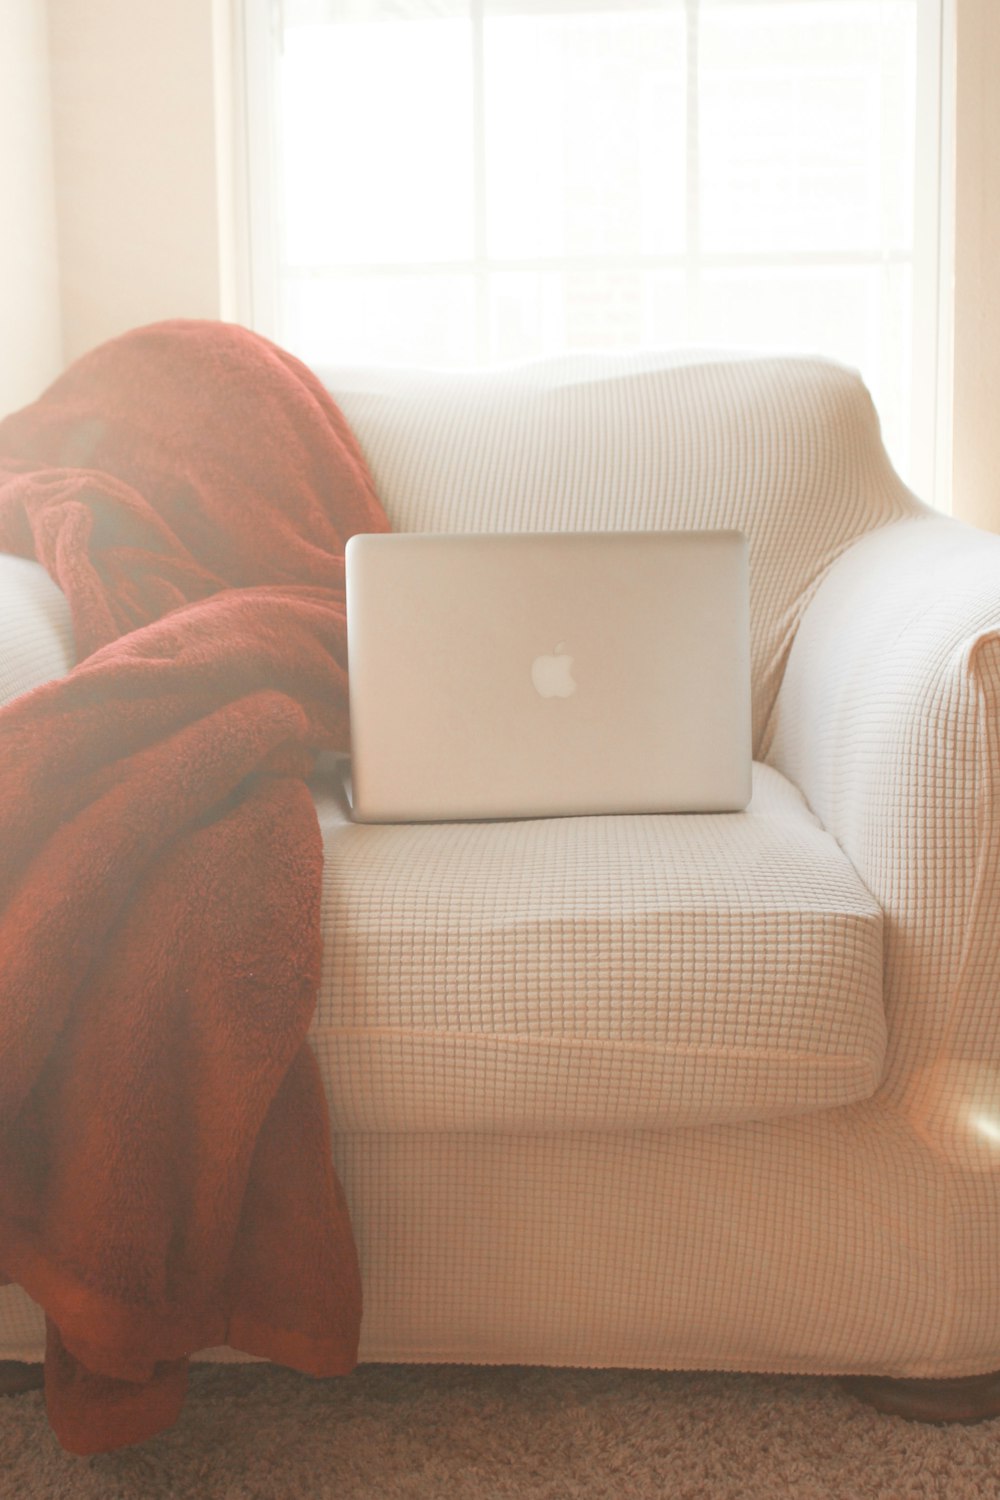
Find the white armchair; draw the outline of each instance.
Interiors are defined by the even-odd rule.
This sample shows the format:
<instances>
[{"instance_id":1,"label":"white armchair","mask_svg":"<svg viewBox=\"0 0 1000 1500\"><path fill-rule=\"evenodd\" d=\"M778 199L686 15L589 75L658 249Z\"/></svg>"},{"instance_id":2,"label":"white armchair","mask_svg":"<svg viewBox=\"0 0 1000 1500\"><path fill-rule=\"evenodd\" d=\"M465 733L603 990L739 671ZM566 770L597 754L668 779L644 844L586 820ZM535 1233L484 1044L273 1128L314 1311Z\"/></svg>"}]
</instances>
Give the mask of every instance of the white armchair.
<instances>
[{"instance_id":1,"label":"white armchair","mask_svg":"<svg viewBox=\"0 0 1000 1500\"><path fill-rule=\"evenodd\" d=\"M329 1090L336 1162L350 1201L366 1290L361 1359L759 1370L933 1378L981 1375L1000 1361L1000 541L932 514L892 472L869 397L857 376L827 361L648 355L577 357L484 374L342 370L322 372L359 438L394 527L427 530L733 527L751 541L755 796L747 814L397 826L352 825L334 767L317 776L314 792L326 842L326 964L312 1037ZM7 696L69 667L70 634L59 594L35 565L0 558ZM0 1358L41 1358L41 1315L15 1287L0 1290Z\"/></svg>"}]
</instances>

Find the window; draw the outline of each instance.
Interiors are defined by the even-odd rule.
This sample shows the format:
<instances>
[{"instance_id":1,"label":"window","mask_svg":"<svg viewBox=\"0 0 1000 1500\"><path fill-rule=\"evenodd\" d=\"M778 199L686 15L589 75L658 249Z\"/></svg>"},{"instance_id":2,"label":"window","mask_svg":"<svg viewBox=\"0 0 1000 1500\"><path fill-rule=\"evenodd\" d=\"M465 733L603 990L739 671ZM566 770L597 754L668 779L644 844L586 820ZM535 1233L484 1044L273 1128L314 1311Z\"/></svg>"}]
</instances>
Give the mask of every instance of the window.
<instances>
[{"instance_id":1,"label":"window","mask_svg":"<svg viewBox=\"0 0 1000 1500\"><path fill-rule=\"evenodd\" d=\"M929 494L934 474L938 267L940 0L281 0L244 0L254 323L312 363L489 364L576 349L705 344L825 353L860 368L876 399L890 453L909 483Z\"/></svg>"}]
</instances>

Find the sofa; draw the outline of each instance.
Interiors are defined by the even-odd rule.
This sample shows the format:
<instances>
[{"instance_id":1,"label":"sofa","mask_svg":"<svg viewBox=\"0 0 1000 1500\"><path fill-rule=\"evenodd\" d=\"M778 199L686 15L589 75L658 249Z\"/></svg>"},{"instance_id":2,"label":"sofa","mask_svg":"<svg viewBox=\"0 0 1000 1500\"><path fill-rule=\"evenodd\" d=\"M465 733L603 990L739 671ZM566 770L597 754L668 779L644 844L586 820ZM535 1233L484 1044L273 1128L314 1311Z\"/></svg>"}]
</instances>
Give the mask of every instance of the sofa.
<instances>
[{"instance_id":1,"label":"sofa","mask_svg":"<svg viewBox=\"0 0 1000 1500\"><path fill-rule=\"evenodd\" d=\"M356 432L394 528L429 531L738 528L750 539L754 793L747 812L384 825L352 823L339 759L318 765L312 788L325 842L323 982L310 1037L329 1093L335 1163L349 1200L365 1285L361 1360L706 1369L940 1379L983 1374L1000 1363L1000 540L928 509L893 472L870 396L856 373L821 358L650 352L578 355L484 372L330 369L319 371ZM74 658L65 599L36 563L0 556L0 701L67 672ZM0 1361L42 1359L43 1315L17 1286L0 1287Z\"/></svg>"}]
</instances>

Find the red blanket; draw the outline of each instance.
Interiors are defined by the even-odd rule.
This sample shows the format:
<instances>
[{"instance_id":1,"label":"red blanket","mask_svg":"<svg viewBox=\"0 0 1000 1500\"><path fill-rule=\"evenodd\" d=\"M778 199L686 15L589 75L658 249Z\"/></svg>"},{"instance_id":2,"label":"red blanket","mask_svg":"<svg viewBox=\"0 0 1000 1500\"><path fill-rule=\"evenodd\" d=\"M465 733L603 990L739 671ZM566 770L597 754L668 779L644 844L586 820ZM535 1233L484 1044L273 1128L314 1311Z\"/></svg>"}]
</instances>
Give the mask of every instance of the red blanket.
<instances>
[{"instance_id":1,"label":"red blanket","mask_svg":"<svg viewBox=\"0 0 1000 1500\"><path fill-rule=\"evenodd\" d=\"M172 1423L184 1398L188 1354L224 1343L319 1376L348 1372L355 1362L362 1300L348 1211L331 1165L324 1093L306 1036L319 980L321 839L306 780L318 749L348 745L343 552L349 535L388 527L359 449L337 407L304 365L264 340L234 326L176 321L128 333L78 361L33 405L0 423L0 549L39 559L68 596L80 663L68 677L27 694L0 711L0 1280L18 1281L47 1312L46 1394L51 1422L65 1448L85 1454L140 1440Z\"/></svg>"}]
</instances>

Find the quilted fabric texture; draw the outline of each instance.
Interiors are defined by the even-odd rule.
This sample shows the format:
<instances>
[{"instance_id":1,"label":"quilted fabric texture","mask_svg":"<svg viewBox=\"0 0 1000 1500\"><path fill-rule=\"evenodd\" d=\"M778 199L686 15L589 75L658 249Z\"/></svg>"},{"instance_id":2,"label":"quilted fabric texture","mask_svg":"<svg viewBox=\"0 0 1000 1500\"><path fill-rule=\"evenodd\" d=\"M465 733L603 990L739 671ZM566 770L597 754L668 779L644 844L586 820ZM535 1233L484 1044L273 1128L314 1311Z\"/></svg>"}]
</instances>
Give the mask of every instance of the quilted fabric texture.
<instances>
[{"instance_id":1,"label":"quilted fabric texture","mask_svg":"<svg viewBox=\"0 0 1000 1500\"><path fill-rule=\"evenodd\" d=\"M71 617L67 599L45 570L34 561L0 553L0 705L42 683L65 675L74 666L75 654Z\"/></svg>"},{"instance_id":2,"label":"quilted fabric texture","mask_svg":"<svg viewBox=\"0 0 1000 1500\"><path fill-rule=\"evenodd\" d=\"M861 541L834 567L807 612L790 658L775 716L768 758L801 788L886 913L885 1001L891 1036L884 1100L902 1113L946 1159L990 1174L989 1193L1000 1164L1000 610L1000 538L942 519L930 524L906 523Z\"/></svg>"},{"instance_id":3,"label":"quilted fabric texture","mask_svg":"<svg viewBox=\"0 0 1000 1500\"><path fill-rule=\"evenodd\" d=\"M757 766L753 801L745 814L581 817L467 823L358 825L331 788L317 795L325 848L323 979L310 1036L328 1086L332 1125L341 1130L577 1130L756 1120L848 1103L874 1092L883 1061L881 912L835 843L808 812L799 793L772 768Z\"/></svg>"},{"instance_id":4,"label":"quilted fabric texture","mask_svg":"<svg viewBox=\"0 0 1000 1500\"><path fill-rule=\"evenodd\" d=\"M868 398L856 377L819 361L671 361L653 355L578 359L484 376L338 372L333 390L359 437L395 526L449 529L734 525L751 535L758 795L806 838L821 833L788 783L795 785L883 912L884 996L889 1042L883 1080L871 1099L776 1119L707 1124L490 1130L476 1127L464 1091L428 1095L434 1064L417 1048L384 1051L383 1114L364 1117L361 1100L332 1100L345 1114L333 1143L362 1260L365 1295L361 1358L959 1376L1000 1367L1000 930L1000 541L928 514L889 470ZM543 1019L569 1041L693 1035L694 1018L653 1007L649 990L616 1017L598 965L608 938L628 952L621 919L596 919L598 984L572 1002L574 967L558 959L551 905L559 888L535 873L567 868L544 846L518 867L516 844L503 850L505 891L535 891L536 923L525 905L509 954L502 926L490 933L488 970L446 965L447 984L425 987L434 948L415 949L404 987L371 970L371 943L329 951L318 1026L454 1023L461 984L467 1021L504 1037L526 1035L527 1005L504 1003L511 971ZM392 870L382 851L352 860L353 897L338 889L337 816L323 805L330 854L326 903L359 903L353 919L374 923L363 872L375 860L398 896L386 919L390 935L426 919L447 861L438 851L424 869ZM662 921L651 906L679 872L635 873L621 846L609 845L645 932L644 974ZM17 1288L0 1289L0 1353L40 1357L40 1318ZM841 993L822 1023L840 1044L860 1021ZM355 1007L364 965L370 1015L333 1011L335 972ZM495 1068L483 1066L473 1095L499 1114L504 1099ZM583 843L571 889L583 924L592 916ZM738 1021L706 998L705 1032L735 1038ZM465 1120L464 1129L385 1129L402 1116ZM453 944L482 894L475 885L454 898ZM513 958L551 943L544 985ZM661 974L679 960L676 944L655 950ZM471 1086L479 1056L468 1053L463 1081ZM623 1100L605 1079L605 1105Z\"/></svg>"},{"instance_id":5,"label":"quilted fabric texture","mask_svg":"<svg viewBox=\"0 0 1000 1500\"><path fill-rule=\"evenodd\" d=\"M857 537L901 517L927 513L890 467L869 393L857 375L829 361L780 358L748 360L653 353L580 355L493 371L320 370L358 437L394 530L461 531L734 528L749 537L755 755L758 751L799 617L817 582L834 559Z\"/></svg>"}]
</instances>

